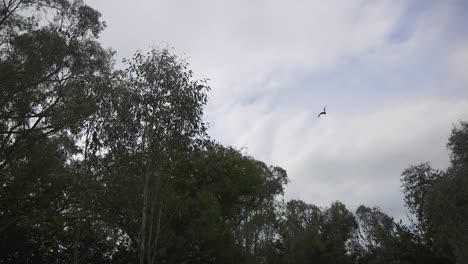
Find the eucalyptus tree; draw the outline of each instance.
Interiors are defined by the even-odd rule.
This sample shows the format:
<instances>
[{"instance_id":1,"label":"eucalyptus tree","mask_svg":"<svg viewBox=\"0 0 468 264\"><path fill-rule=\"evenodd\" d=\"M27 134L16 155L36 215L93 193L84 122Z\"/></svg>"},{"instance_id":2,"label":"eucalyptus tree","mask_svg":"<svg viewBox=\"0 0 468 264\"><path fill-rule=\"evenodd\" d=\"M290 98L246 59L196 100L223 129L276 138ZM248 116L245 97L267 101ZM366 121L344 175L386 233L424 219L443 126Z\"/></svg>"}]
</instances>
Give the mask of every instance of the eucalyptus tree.
<instances>
[{"instance_id":1,"label":"eucalyptus tree","mask_svg":"<svg viewBox=\"0 0 468 264\"><path fill-rule=\"evenodd\" d=\"M100 13L80 1L52 0L9 0L0 2L0 209L0 227L3 262L47 262L52 263L78 256L74 227L71 220L63 217L80 208L76 190L80 189L73 157L80 154L80 148L76 143L82 132L86 120L98 109L97 96L103 87L107 86L107 81L112 69L112 52L101 47L97 39L105 24L100 19Z\"/></svg>"}]
</instances>

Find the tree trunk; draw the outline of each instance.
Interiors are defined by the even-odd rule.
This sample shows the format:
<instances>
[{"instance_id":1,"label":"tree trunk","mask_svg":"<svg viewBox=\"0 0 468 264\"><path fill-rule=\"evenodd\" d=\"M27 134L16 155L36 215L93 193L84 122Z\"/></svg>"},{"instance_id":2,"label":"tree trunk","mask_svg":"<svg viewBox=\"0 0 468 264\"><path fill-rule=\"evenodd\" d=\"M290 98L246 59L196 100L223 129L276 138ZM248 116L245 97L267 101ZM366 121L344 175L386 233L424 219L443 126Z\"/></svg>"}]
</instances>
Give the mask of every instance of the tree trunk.
<instances>
[{"instance_id":1,"label":"tree trunk","mask_svg":"<svg viewBox=\"0 0 468 264\"><path fill-rule=\"evenodd\" d=\"M154 216L155 206L156 208L157 195L155 194L152 201L150 216L149 223L149 230L148 234L149 236L147 242L148 247L147 252L147 263L152 263L152 244L153 232Z\"/></svg>"},{"instance_id":2,"label":"tree trunk","mask_svg":"<svg viewBox=\"0 0 468 264\"><path fill-rule=\"evenodd\" d=\"M78 222L77 230L74 243L74 253L73 262L74 264L78 264L79 262L79 244L81 229L81 224L82 223Z\"/></svg>"},{"instance_id":3,"label":"tree trunk","mask_svg":"<svg viewBox=\"0 0 468 264\"><path fill-rule=\"evenodd\" d=\"M141 230L140 251L140 264L144 264L145 257L146 253L146 229L147 215L148 201L149 183L150 175L148 165L147 166L145 176L144 190L143 197L142 219Z\"/></svg>"},{"instance_id":4,"label":"tree trunk","mask_svg":"<svg viewBox=\"0 0 468 264\"><path fill-rule=\"evenodd\" d=\"M150 263L155 263L155 259L157 255L158 239L159 239L160 231L161 219L163 203L163 199L161 197L159 208L158 217L158 221L157 226L156 235L154 243L154 253L153 255Z\"/></svg>"}]
</instances>

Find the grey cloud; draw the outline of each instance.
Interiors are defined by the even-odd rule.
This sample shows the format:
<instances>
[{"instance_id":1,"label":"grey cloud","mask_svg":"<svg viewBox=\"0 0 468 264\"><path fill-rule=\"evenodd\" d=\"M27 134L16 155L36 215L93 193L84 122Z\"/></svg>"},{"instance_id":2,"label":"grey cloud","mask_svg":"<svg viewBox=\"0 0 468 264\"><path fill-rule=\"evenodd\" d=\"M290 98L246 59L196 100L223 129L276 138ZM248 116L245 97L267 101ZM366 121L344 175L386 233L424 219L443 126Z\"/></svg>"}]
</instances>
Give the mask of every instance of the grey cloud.
<instances>
[{"instance_id":1,"label":"grey cloud","mask_svg":"<svg viewBox=\"0 0 468 264\"><path fill-rule=\"evenodd\" d=\"M403 169L413 164L429 161L437 168L444 168L448 163L448 153L445 147L451 124L468 115L468 100L451 101L425 100L370 111L357 116L328 116L323 119L316 119L312 113L281 109L268 112L260 106L246 109L231 109L230 119L216 121L219 127L227 127L219 132L235 129L238 133L233 144L237 146L247 146L248 152L259 158L284 167L288 172L291 182L287 188L286 198L299 198L309 202L324 206L337 199L344 201L353 208L361 203L380 207L395 216L404 216L403 199L400 186L400 175ZM252 124L253 120L261 120L256 125Z\"/></svg>"}]
</instances>

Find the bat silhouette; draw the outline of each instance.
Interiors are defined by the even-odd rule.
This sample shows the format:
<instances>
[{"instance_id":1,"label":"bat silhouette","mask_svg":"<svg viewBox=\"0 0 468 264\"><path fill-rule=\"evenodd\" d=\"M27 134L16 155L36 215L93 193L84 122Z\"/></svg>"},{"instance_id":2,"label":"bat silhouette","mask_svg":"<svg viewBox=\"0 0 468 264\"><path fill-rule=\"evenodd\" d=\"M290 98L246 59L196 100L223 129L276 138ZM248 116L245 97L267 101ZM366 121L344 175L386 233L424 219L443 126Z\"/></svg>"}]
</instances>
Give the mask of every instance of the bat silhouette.
<instances>
[{"instance_id":1,"label":"bat silhouette","mask_svg":"<svg viewBox=\"0 0 468 264\"><path fill-rule=\"evenodd\" d=\"M319 113L317 117L320 117L322 115L326 115L326 106L325 106L322 112Z\"/></svg>"}]
</instances>

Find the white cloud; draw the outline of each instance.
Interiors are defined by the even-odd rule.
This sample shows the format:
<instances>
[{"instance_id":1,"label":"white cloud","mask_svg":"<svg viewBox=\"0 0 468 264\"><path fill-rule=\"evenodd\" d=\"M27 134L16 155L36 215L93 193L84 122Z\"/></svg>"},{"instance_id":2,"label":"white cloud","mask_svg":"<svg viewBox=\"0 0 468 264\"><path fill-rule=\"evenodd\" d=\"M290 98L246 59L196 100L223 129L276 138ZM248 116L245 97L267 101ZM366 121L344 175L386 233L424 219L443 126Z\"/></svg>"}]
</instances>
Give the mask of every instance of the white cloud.
<instances>
[{"instance_id":1,"label":"white cloud","mask_svg":"<svg viewBox=\"0 0 468 264\"><path fill-rule=\"evenodd\" d=\"M212 92L212 103L218 105L224 103L227 95L243 96L253 90L257 92L277 87L276 82L285 83L289 75L295 72L306 72L331 67L342 58L359 54L383 45L404 11L406 1L396 0L370 1L360 0L338 1L315 1L305 0L285 1L279 0L271 1L223 1L209 0L190 2L169 0L153 1L133 1L113 0L111 5L105 1L88 1L89 3L101 10L109 26L103 34L104 42L116 49L121 56L128 56L135 50L153 44L167 43L190 56L190 61L198 74L208 76L217 89Z\"/></svg>"}]
</instances>

